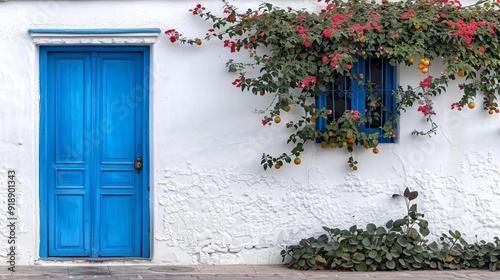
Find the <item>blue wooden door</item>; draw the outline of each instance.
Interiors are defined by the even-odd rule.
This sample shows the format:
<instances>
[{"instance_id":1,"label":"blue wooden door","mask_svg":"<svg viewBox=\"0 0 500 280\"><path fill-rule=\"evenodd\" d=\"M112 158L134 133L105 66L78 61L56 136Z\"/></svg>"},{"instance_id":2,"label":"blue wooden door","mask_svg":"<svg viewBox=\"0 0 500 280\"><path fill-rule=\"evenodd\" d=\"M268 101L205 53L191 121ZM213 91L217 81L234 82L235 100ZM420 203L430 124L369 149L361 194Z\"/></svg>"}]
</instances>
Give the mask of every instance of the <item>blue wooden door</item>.
<instances>
[{"instance_id":1,"label":"blue wooden door","mask_svg":"<svg viewBox=\"0 0 500 280\"><path fill-rule=\"evenodd\" d=\"M44 48L41 52L41 151L40 155L41 169L41 213L41 238L41 256L54 257L61 256L84 257L149 257L148 168L147 106L148 84L147 70L148 52L141 48Z\"/></svg>"}]
</instances>

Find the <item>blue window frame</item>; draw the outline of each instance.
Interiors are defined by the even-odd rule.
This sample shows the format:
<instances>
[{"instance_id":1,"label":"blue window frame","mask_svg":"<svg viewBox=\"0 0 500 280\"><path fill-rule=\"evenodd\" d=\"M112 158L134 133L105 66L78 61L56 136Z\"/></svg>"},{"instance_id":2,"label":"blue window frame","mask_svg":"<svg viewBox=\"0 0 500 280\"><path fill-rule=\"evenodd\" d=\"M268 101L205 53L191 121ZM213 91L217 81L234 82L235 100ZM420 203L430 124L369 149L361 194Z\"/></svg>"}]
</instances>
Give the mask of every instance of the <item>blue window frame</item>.
<instances>
[{"instance_id":1,"label":"blue window frame","mask_svg":"<svg viewBox=\"0 0 500 280\"><path fill-rule=\"evenodd\" d=\"M393 92L397 89L396 72L396 67L389 64L389 60L385 58L371 57L364 58L359 56L358 62L352 67L351 72L355 75L362 74L364 83L370 81L372 84L372 90L368 93L363 85L358 85L358 80L352 80L348 77L340 74L336 74L329 90L320 93L316 102L318 109L323 109L332 110L332 114L329 115L327 119L322 118L318 118L316 122L317 130L326 131L326 125L330 122L340 117L347 110L358 110L364 117L369 106L367 99L369 95L373 95L379 97L383 106L378 107L380 118L360 127L360 131L367 133L379 132L379 142L384 143L390 143L394 142L395 138L384 138L383 135L382 127L395 110L396 102ZM383 110L384 106L388 110Z\"/></svg>"}]
</instances>

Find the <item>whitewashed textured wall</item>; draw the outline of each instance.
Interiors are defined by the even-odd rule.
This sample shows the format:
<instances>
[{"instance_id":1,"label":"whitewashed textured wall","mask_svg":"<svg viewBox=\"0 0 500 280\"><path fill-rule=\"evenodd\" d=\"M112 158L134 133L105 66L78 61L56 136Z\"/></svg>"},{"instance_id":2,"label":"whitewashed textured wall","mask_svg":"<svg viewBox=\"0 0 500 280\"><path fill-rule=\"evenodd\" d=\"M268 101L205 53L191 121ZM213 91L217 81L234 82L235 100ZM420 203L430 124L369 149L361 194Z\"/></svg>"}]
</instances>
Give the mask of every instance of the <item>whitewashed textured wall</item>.
<instances>
[{"instance_id":1,"label":"whitewashed textured wall","mask_svg":"<svg viewBox=\"0 0 500 280\"><path fill-rule=\"evenodd\" d=\"M472 241L476 237L490 239L500 232L500 149L498 145L500 134L500 115L491 116L479 109L458 112L450 110L450 104L460 99L457 84L451 84L448 92L436 99L436 120L440 126L438 134L432 137L418 137L410 135L413 129L425 129L427 124L415 107L402 116L398 140L396 144L382 144L378 156L364 150L354 152L360 163L358 172L350 172L345 163L347 156L345 150L324 150L313 144L307 145L301 166L287 165L279 170L264 171L259 164L262 152L281 153L290 150L285 144L288 132L284 125L261 126L262 116L253 111L266 108L272 98L242 93L231 85L236 75L226 71L225 62L230 58L237 59L245 55L231 54L217 40L198 47L173 44L163 34L152 48L151 133L151 177L152 263L191 264L195 263L230 264L280 263L279 251L286 245L295 243L302 238L321 233L321 226L341 227L372 222L380 224L403 215L403 203L390 198L393 192L400 192L407 186L422 193L417 202L430 222L431 231L435 236L450 229L458 229ZM28 28L129 28L152 27L164 29L175 28L190 36L202 36L210 26L187 11L198 3L189 1L14 1L0 2L0 143L0 247L5 248L8 236L6 214L7 170L16 169L19 189L18 264L36 264L38 259L39 233L38 132L39 126L38 51L27 32ZM398 75L401 84L417 84L423 77L416 68L401 66ZM314 8L316 1L276 1L277 5ZM209 9L220 10L221 1L202 1ZM233 3L247 7L257 7L259 1L239 1ZM442 70L436 61L429 72L435 76ZM0 250L0 259L5 258L6 250ZM292 108L290 115L299 113L297 108Z\"/></svg>"}]
</instances>

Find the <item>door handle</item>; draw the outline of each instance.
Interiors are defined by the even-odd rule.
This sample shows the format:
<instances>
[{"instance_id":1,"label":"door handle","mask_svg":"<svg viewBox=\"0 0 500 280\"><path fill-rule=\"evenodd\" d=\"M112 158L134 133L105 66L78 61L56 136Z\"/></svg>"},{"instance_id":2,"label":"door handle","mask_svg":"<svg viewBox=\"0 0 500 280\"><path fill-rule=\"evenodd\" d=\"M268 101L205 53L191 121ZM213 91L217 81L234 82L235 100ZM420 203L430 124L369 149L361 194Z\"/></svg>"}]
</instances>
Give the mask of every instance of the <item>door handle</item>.
<instances>
[{"instance_id":1,"label":"door handle","mask_svg":"<svg viewBox=\"0 0 500 280\"><path fill-rule=\"evenodd\" d=\"M139 158L136 158L134 166L138 174L139 174L141 169L142 169L143 165L142 162L142 158L138 157Z\"/></svg>"}]
</instances>

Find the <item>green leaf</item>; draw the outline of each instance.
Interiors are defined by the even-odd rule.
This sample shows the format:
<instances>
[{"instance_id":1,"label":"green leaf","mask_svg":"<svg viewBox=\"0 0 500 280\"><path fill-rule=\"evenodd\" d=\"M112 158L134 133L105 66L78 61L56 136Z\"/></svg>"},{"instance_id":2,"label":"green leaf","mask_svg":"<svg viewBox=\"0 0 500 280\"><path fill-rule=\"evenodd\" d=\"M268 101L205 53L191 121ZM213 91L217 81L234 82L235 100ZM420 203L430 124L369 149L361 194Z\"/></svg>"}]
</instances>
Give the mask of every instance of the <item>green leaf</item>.
<instances>
[{"instance_id":1,"label":"green leaf","mask_svg":"<svg viewBox=\"0 0 500 280\"><path fill-rule=\"evenodd\" d=\"M433 242L428 245L428 246L432 251L437 252L439 250L438 246L436 242Z\"/></svg>"},{"instance_id":2,"label":"green leaf","mask_svg":"<svg viewBox=\"0 0 500 280\"><path fill-rule=\"evenodd\" d=\"M360 262L360 263L355 265L355 270L358 271L367 271L368 269L367 264L364 262Z\"/></svg>"},{"instance_id":3,"label":"green leaf","mask_svg":"<svg viewBox=\"0 0 500 280\"><path fill-rule=\"evenodd\" d=\"M369 252L368 257L373 258L371 259L375 259L377 257L378 253L377 251L373 250Z\"/></svg>"},{"instance_id":4,"label":"green leaf","mask_svg":"<svg viewBox=\"0 0 500 280\"><path fill-rule=\"evenodd\" d=\"M413 204L409 209L409 211L413 212L417 212L417 204Z\"/></svg>"},{"instance_id":5,"label":"green leaf","mask_svg":"<svg viewBox=\"0 0 500 280\"><path fill-rule=\"evenodd\" d=\"M387 232L386 229L383 227L378 227L375 233L375 234L379 235L388 233Z\"/></svg>"},{"instance_id":6,"label":"green leaf","mask_svg":"<svg viewBox=\"0 0 500 280\"><path fill-rule=\"evenodd\" d=\"M370 239L365 237L362 241L362 243L365 247L369 247L371 244L370 240L368 240Z\"/></svg>"},{"instance_id":7,"label":"green leaf","mask_svg":"<svg viewBox=\"0 0 500 280\"><path fill-rule=\"evenodd\" d=\"M364 254L360 253L355 253L353 257L354 260L361 261L365 259L365 258Z\"/></svg>"},{"instance_id":8,"label":"green leaf","mask_svg":"<svg viewBox=\"0 0 500 280\"><path fill-rule=\"evenodd\" d=\"M415 228L412 228L408 229L407 235L414 240L417 240L419 238L419 234Z\"/></svg>"},{"instance_id":9,"label":"green leaf","mask_svg":"<svg viewBox=\"0 0 500 280\"><path fill-rule=\"evenodd\" d=\"M420 234L425 237L429 235L430 233L429 229L426 227L420 227L419 230Z\"/></svg>"},{"instance_id":10,"label":"green leaf","mask_svg":"<svg viewBox=\"0 0 500 280\"><path fill-rule=\"evenodd\" d=\"M366 229L367 227L367 232L371 234L373 234L376 230L377 228L375 224L371 223L368 223Z\"/></svg>"},{"instance_id":11,"label":"green leaf","mask_svg":"<svg viewBox=\"0 0 500 280\"><path fill-rule=\"evenodd\" d=\"M349 230L352 234L353 233L356 232L357 228L357 227L358 226L354 225L350 227Z\"/></svg>"},{"instance_id":12,"label":"green leaf","mask_svg":"<svg viewBox=\"0 0 500 280\"><path fill-rule=\"evenodd\" d=\"M398 244L402 246L403 247L405 247L409 245L410 244L407 239L403 237L399 237L397 240Z\"/></svg>"},{"instance_id":13,"label":"green leaf","mask_svg":"<svg viewBox=\"0 0 500 280\"><path fill-rule=\"evenodd\" d=\"M389 260L385 263L387 267L388 268L392 270L396 268L396 262L393 260Z\"/></svg>"},{"instance_id":14,"label":"green leaf","mask_svg":"<svg viewBox=\"0 0 500 280\"><path fill-rule=\"evenodd\" d=\"M410 193L410 191L408 187L406 188L405 188L404 192L403 196L404 194L404 197L408 198Z\"/></svg>"},{"instance_id":15,"label":"green leaf","mask_svg":"<svg viewBox=\"0 0 500 280\"><path fill-rule=\"evenodd\" d=\"M386 224L386 227L389 229L393 227L393 220L389 220Z\"/></svg>"}]
</instances>

